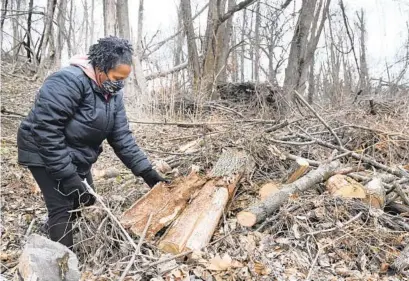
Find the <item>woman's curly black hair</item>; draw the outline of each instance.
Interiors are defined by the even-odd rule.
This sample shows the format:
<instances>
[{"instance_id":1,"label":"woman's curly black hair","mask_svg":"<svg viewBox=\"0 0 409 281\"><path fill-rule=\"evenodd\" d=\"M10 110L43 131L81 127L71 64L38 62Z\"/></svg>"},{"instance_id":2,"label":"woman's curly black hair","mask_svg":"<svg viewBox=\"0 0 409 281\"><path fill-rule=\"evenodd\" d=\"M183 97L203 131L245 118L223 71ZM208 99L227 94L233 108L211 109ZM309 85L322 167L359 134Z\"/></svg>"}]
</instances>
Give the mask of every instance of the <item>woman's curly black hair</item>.
<instances>
[{"instance_id":1,"label":"woman's curly black hair","mask_svg":"<svg viewBox=\"0 0 409 281\"><path fill-rule=\"evenodd\" d=\"M132 65L132 60L133 48L129 41L125 39L120 38L113 36L103 38L99 39L97 43L91 46L89 50L88 57L93 67L98 67L102 71L106 73L120 64Z\"/></svg>"}]
</instances>

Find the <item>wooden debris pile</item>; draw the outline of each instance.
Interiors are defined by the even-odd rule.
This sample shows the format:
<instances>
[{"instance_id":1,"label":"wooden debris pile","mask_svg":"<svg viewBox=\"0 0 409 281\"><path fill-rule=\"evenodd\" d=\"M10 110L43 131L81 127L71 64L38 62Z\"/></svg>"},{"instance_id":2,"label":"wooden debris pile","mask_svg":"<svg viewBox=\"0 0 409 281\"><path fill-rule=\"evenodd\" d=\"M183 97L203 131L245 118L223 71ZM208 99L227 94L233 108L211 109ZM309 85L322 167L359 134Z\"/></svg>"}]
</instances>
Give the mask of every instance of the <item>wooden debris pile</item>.
<instances>
[{"instance_id":1,"label":"wooden debris pile","mask_svg":"<svg viewBox=\"0 0 409 281\"><path fill-rule=\"evenodd\" d=\"M193 250L199 250L208 244L229 202L234 195L239 181L243 175L249 162L245 153L227 149L221 156L218 161L207 175L202 175L193 170L187 177L179 177L170 184L160 183L138 200L122 215L121 223L139 237L147 225L148 217L153 216L147 231L146 239L153 240L158 232L167 227L165 234L160 238L158 246L163 251L175 254Z\"/></svg>"}]
</instances>

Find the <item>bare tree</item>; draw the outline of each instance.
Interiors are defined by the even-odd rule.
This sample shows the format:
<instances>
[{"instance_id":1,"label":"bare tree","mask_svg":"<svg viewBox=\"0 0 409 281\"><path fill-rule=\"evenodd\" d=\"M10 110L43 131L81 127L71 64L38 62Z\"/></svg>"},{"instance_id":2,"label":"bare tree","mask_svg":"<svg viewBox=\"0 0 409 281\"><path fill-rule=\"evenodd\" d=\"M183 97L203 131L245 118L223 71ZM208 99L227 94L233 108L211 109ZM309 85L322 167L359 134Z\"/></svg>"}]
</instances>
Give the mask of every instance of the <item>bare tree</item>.
<instances>
[{"instance_id":1,"label":"bare tree","mask_svg":"<svg viewBox=\"0 0 409 281\"><path fill-rule=\"evenodd\" d=\"M117 0L117 4L116 8L117 12L118 29L118 33L120 37L129 39L130 41L130 32L129 19L128 4L128 0Z\"/></svg>"},{"instance_id":2,"label":"bare tree","mask_svg":"<svg viewBox=\"0 0 409 281\"><path fill-rule=\"evenodd\" d=\"M365 15L363 9L361 9L360 15L357 11L358 23L358 28L360 32L360 60L359 85L359 90L364 91L362 92L367 93L369 89L368 90L369 84L369 76L366 57L366 46L365 42L366 42L365 38L366 36L365 19Z\"/></svg>"},{"instance_id":3,"label":"bare tree","mask_svg":"<svg viewBox=\"0 0 409 281\"><path fill-rule=\"evenodd\" d=\"M192 18L191 5L190 0L181 0L181 7L183 18L183 23L187 40L188 58L190 68L193 74L193 84L196 89L197 84L198 85L201 74L200 72L199 57L198 50L197 52L196 38L194 30Z\"/></svg>"},{"instance_id":4,"label":"bare tree","mask_svg":"<svg viewBox=\"0 0 409 281\"><path fill-rule=\"evenodd\" d=\"M84 13L85 29L85 36L84 45L85 52L88 52L89 46L88 47L89 39L88 41L89 33L89 14L88 16L89 10L88 1L86 0L84 0L83 5L84 9Z\"/></svg>"},{"instance_id":5,"label":"bare tree","mask_svg":"<svg viewBox=\"0 0 409 281\"><path fill-rule=\"evenodd\" d=\"M65 0L60 0L58 6L58 14L57 19L58 27L56 44L55 65L57 69L61 67L61 63L62 51L64 44L65 39L64 41L65 36L63 35L67 32L65 32L65 23L67 7L67 1Z\"/></svg>"},{"instance_id":6,"label":"bare tree","mask_svg":"<svg viewBox=\"0 0 409 281\"><path fill-rule=\"evenodd\" d=\"M209 5L209 10L207 26L205 35L204 52L204 57L202 77L202 89L211 94L211 98L214 99L218 98L218 93L214 90L214 86L220 82L224 82L225 78L224 71L227 58L226 59L226 54L228 54L230 38L229 27L231 23L227 22L235 12L242 10L255 2L255 0L246 0L236 4L229 1L228 10L224 13L226 9L226 0L210 0Z\"/></svg>"},{"instance_id":7,"label":"bare tree","mask_svg":"<svg viewBox=\"0 0 409 281\"><path fill-rule=\"evenodd\" d=\"M243 12L242 24L241 35L241 43L240 62L240 78L241 82L244 82L244 71L245 49L245 43L244 45L245 39L245 32L247 20L247 14L245 9Z\"/></svg>"},{"instance_id":8,"label":"bare tree","mask_svg":"<svg viewBox=\"0 0 409 281\"><path fill-rule=\"evenodd\" d=\"M45 70L46 53L49 40L52 35L52 27L55 9L57 0L48 0L47 3L47 14L45 18L45 28L43 36L44 40L44 42L41 49L41 59L40 64L38 70L38 76L42 76L45 74L46 68Z\"/></svg>"},{"instance_id":9,"label":"bare tree","mask_svg":"<svg viewBox=\"0 0 409 281\"><path fill-rule=\"evenodd\" d=\"M90 45L94 43L94 20L95 4L95 0L92 0L91 3L91 16L90 33Z\"/></svg>"},{"instance_id":10,"label":"bare tree","mask_svg":"<svg viewBox=\"0 0 409 281\"><path fill-rule=\"evenodd\" d=\"M295 90L302 94L305 89L308 73L323 27L328 15L330 0L303 0L302 5L291 44L287 67L285 73L284 87L287 92L290 93Z\"/></svg>"},{"instance_id":11,"label":"bare tree","mask_svg":"<svg viewBox=\"0 0 409 281\"><path fill-rule=\"evenodd\" d=\"M103 0L104 21L104 35L107 36L111 35L115 36L117 33L116 22L117 24L116 17L116 5L115 0Z\"/></svg>"},{"instance_id":12,"label":"bare tree","mask_svg":"<svg viewBox=\"0 0 409 281\"><path fill-rule=\"evenodd\" d=\"M260 36L260 27L261 23L260 6L260 0L258 0L256 5L256 9L255 30L255 34L253 46L254 46L253 51L254 49L254 63L253 67L254 67L253 71L254 75L254 80L256 83L259 82L259 78L260 60L260 43L261 45Z\"/></svg>"}]
</instances>

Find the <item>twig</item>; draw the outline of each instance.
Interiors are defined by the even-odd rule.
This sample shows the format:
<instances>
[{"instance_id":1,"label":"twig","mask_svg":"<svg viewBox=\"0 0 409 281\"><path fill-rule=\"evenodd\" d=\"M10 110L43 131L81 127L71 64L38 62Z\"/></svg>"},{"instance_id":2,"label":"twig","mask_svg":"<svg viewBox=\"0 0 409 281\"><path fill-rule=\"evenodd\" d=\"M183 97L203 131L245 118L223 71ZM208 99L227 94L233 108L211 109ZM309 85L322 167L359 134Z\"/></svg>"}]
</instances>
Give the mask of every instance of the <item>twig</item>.
<instances>
[{"instance_id":1,"label":"twig","mask_svg":"<svg viewBox=\"0 0 409 281\"><path fill-rule=\"evenodd\" d=\"M310 109L313 113L323 124L331 133L335 138L340 147L343 147L343 145L341 141L335 132L326 122L309 104L297 91L294 91L298 98Z\"/></svg>"},{"instance_id":2,"label":"twig","mask_svg":"<svg viewBox=\"0 0 409 281\"><path fill-rule=\"evenodd\" d=\"M131 259L128 263L126 267L119 280L119 281L123 281L131 268L136 258L136 256L140 254L140 249L142 245L144 239L146 235L148 229L150 225L153 214L151 213L149 217L145 227L141 236L140 237L137 247Z\"/></svg>"},{"instance_id":3,"label":"twig","mask_svg":"<svg viewBox=\"0 0 409 281\"><path fill-rule=\"evenodd\" d=\"M351 156L356 159L367 163L375 167L383 170L389 173L399 177L406 177L406 172L403 172L400 170L389 167L374 160L362 154L359 154L349 150L343 147L335 145L328 143L316 138L309 136L301 134L297 134L298 136L311 140L315 140L316 143L322 146L324 146L331 149L338 149L346 153L346 152L350 153Z\"/></svg>"},{"instance_id":4,"label":"twig","mask_svg":"<svg viewBox=\"0 0 409 281\"><path fill-rule=\"evenodd\" d=\"M109 216L118 226L123 233L126 238L136 251L138 251L138 247L119 221L116 217L105 204L102 199L102 197L95 192L88 184L86 179L84 179L83 183L84 183L89 193L93 195L102 206Z\"/></svg>"},{"instance_id":5,"label":"twig","mask_svg":"<svg viewBox=\"0 0 409 281\"><path fill-rule=\"evenodd\" d=\"M201 122L193 123L195 122L190 123L178 122L159 122L145 121L129 120L129 123L143 124L160 125L169 125L187 127L198 127L216 125L224 125L246 123L259 123L266 124L278 122L275 120L251 119L248 119L250 120L227 121L213 122Z\"/></svg>"},{"instance_id":6,"label":"twig","mask_svg":"<svg viewBox=\"0 0 409 281\"><path fill-rule=\"evenodd\" d=\"M321 253L322 253L323 248L322 248L319 246L318 245L319 248L313 262L312 261L311 267L307 276L305 280L305 281L309 281L313 272L313 270Z\"/></svg>"},{"instance_id":7,"label":"twig","mask_svg":"<svg viewBox=\"0 0 409 281\"><path fill-rule=\"evenodd\" d=\"M36 218L33 218L25 234L26 239L28 236L29 236L31 232L33 227L36 220Z\"/></svg>"},{"instance_id":8,"label":"twig","mask_svg":"<svg viewBox=\"0 0 409 281\"><path fill-rule=\"evenodd\" d=\"M311 235L314 235L324 233L333 231L344 227L349 224L358 219L362 216L362 212L359 212L358 214L340 226L338 226L331 228L323 230L316 231L314 232L307 233L303 236Z\"/></svg>"},{"instance_id":9,"label":"twig","mask_svg":"<svg viewBox=\"0 0 409 281\"><path fill-rule=\"evenodd\" d=\"M295 145L299 146L306 145L314 144L315 142L314 140L306 142L298 142L286 141L278 140L270 138L266 138L266 139L275 143L290 145Z\"/></svg>"}]
</instances>

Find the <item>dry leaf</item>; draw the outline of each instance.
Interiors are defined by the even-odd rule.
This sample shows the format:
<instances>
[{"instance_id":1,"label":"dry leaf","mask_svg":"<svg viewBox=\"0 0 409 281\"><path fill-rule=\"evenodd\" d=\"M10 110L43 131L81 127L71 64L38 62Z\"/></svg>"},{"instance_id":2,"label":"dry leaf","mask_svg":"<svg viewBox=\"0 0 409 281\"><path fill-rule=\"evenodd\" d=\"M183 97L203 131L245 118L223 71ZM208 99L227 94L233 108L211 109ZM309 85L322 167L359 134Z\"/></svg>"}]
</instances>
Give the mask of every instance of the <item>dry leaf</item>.
<instances>
[{"instance_id":1,"label":"dry leaf","mask_svg":"<svg viewBox=\"0 0 409 281\"><path fill-rule=\"evenodd\" d=\"M169 173L173 170L172 169L168 163L167 163L163 160L159 160L154 162L154 165L156 168L160 173L165 174Z\"/></svg>"},{"instance_id":2,"label":"dry leaf","mask_svg":"<svg viewBox=\"0 0 409 281\"><path fill-rule=\"evenodd\" d=\"M244 266L241 263L237 261L233 261L231 257L226 253L227 254L224 254L222 258L217 253L216 257L215 257L211 259L209 264L207 267L207 269L217 271L223 271L232 268L239 268Z\"/></svg>"},{"instance_id":3,"label":"dry leaf","mask_svg":"<svg viewBox=\"0 0 409 281\"><path fill-rule=\"evenodd\" d=\"M38 185L36 184L31 184L33 185L29 185L29 189L31 193L36 195L41 194L41 191Z\"/></svg>"},{"instance_id":4,"label":"dry leaf","mask_svg":"<svg viewBox=\"0 0 409 281\"><path fill-rule=\"evenodd\" d=\"M265 266L263 263L259 262L255 262L254 265L254 269L257 274L262 275L269 275L271 273L271 269Z\"/></svg>"}]
</instances>

